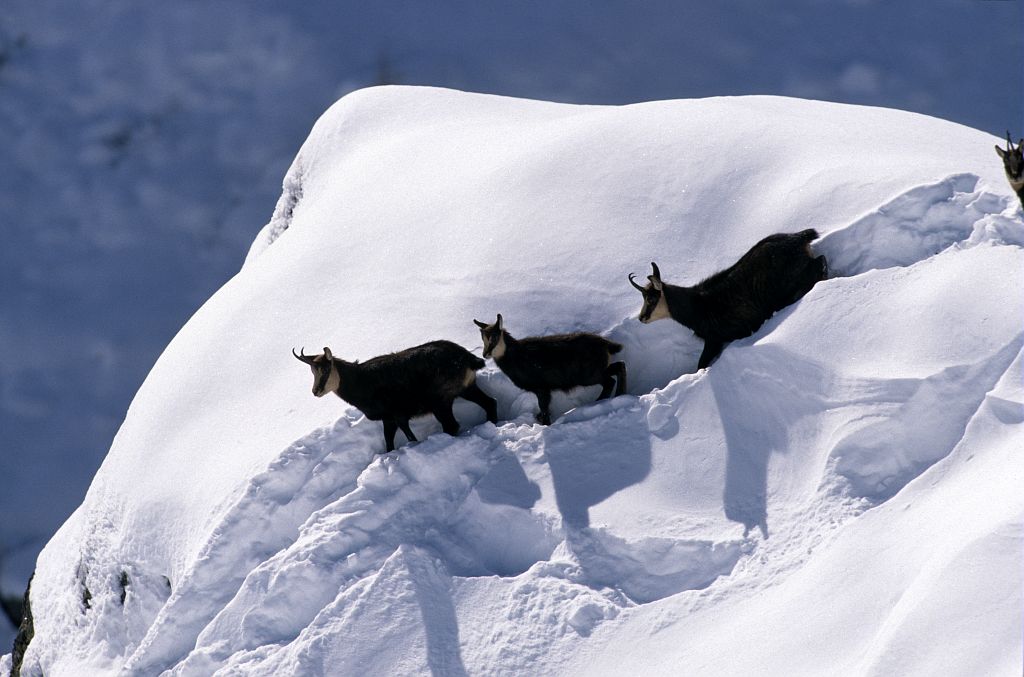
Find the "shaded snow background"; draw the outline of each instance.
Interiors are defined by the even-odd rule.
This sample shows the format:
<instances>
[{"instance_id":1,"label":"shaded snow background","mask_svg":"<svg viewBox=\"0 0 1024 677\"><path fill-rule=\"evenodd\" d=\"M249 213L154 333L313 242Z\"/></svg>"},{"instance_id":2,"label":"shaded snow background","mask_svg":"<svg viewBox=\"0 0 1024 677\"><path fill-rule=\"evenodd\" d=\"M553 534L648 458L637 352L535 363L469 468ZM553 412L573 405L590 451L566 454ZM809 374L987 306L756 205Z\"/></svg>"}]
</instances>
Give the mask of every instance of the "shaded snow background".
<instances>
[{"instance_id":1,"label":"shaded snow background","mask_svg":"<svg viewBox=\"0 0 1024 677\"><path fill-rule=\"evenodd\" d=\"M621 107L575 106L421 88L387 87L351 93L322 117L288 171L275 216L255 240L243 270L214 295L172 341L143 384L84 502L43 551L33 589L36 636L27 656L27 674L468 674L677 674L681 664L701 673L838 674L1019 674L1021 650L1020 536L1024 520L1021 367L1024 342L1024 224L1018 202L989 156L994 137L956 124L900 111L770 97L667 101ZM493 426L470 404L456 409L465 432L450 439L428 418L414 425L423 442L382 458L380 428L331 398L311 398L308 371L288 354L297 342L357 359L440 336L480 348L472 318L497 313L520 335L568 328L604 331L625 344L633 393L594 405L589 390L555 400L562 417L551 428L532 425L534 402L490 368L480 382L500 400L501 426ZM641 326L634 318L640 299L624 278L657 257L666 280L690 283L731 262L765 233L817 227L835 274L748 339L731 344L710 370L693 374L699 342L671 321ZM829 152L840 133L851 139L839 155Z\"/></svg>"},{"instance_id":2,"label":"shaded snow background","mask_svg":"<svg viewBox=\"0 0 1024 677\"><path fill-rule=\"evenodd\" d=\"M887 105L937 115L1000 135L1005 127L1024 128L1021 101L1021 3L931 2L927 11L872 2L793 2L764 13L759 2L733 2L679 9L678 3L648 3L640 14L632 3L519 4L513 12L503 3L388 3L387 7L312 2L286 8L272 2L183 2L166 5L89 1L70 3L11 1L0 11L0 262L0 400L0 591L19 596L41 545L80 500L144 374L190 314L239 268L249 241L275 205L283 175L312 122L335 98L358 87L383 82L436 84L562 101L605 103L720 94L761 92Z\"/></svg>"}]
</instances>

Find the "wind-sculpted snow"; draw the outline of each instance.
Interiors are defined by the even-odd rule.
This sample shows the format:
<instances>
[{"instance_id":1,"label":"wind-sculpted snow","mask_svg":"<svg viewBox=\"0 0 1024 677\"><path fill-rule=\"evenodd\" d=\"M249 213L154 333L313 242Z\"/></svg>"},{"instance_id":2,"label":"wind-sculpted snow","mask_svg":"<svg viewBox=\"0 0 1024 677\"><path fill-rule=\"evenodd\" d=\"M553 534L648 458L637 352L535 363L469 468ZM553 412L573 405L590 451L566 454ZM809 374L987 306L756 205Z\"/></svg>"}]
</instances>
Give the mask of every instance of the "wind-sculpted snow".
<instances>
[{"instance_id":1,"label":"wind-sculpted snow","mask_svg":"<svg viewBox=\"0 0 1024 677\"><path fill-rule=\"evenodd\" d=\"M264 472L254 477L243 495L227 513L212 535L193 568L178 585L138 649L127 663L129 668L144 673L177 660L193 646L197 634L231 598L251 568L294 541L300 526L313 512L354 488L356 478L372 457L373 449L370 434L365 428L354 430L346 417L328 429L320 429L292 445Z\"/></svg>"},{"instance_id":2,"label":"wind-sculpted snow","mask_svg":"<svg viewBox=\"0 0 1024 677\"><path fill-rule=\"evenodd\" d=\"M653 103L620 108L577 107L412 88L385 88L348 96L320 120L289 172L279 206L239 275L208 302L168 348L139 394L85 502L42 554L31 596L36 632L21 674L234 675L400 674L469 675L576 674L1019 674L1021 584L1014 571L1024 519L1021 369L1024 339L1024 223L986 135L940 121L891 111L761 97ZM473 320L500 313L515 336L584 329L620 340L629 371L630 394L595 403L596 387L556 396L552 426L535 425L536 397L518 390L492 365L480 372L479 385L498 400L500 425L487 424L476 405L456 403L462 433L451 439L431 417L412 422L419 441L383 456L380 427L333 397L312 398L308 370L288 353L305 344L356 360L439 337L480 349ZM639 324L640 297L625 279L657 260L666 281L689 285L730 264L765 234L817 227L833 274L751 336L731 343L709 369L695 372L701 341L673 321ZM838 131L849 142L833 153Z\"/></svg>"},{"instance_id":3,"label":"wind-sculpted snow","mask_svg":"<svg viewBox=\"0 0 1024 677\"><path fill-rule=\"evenodd\" d=\"M246 261L257 257L290 227L295 211L303 196L303 172L301 163L297 159L287 172L282 183L282 192L270 221L261 231L251 246Z\"/></svg>"},{"instance_id":4,"label":"wind-sculpted snow","mask_svg":"<svg viewBox=\"0 0 1024 677\"><path fill-rule=\"evenodd\" d=\"M380 459L361 474L356 489L312 514L303 526L296 541L251 571L237 594L198 638L196 652L181 665L183 674L209 674L211 665L238 651L291 642L339 592L382 567L386 561L402 543L427 543L438 549L453 548L453 562L472 560L462 552L465 547L442 536L431 543L430 532L448 532L448 524L473 486L497 456L484 451L489 442L474 436L452 442L435 435L413 450L399 456Z\"/></svg>"},{"instance_id":5,"label":"wind-sculpted snow","mask_svg":"<svg viewBox=\"0 0 1024 677\"><path fill-rule=\"evenodd\" d=\"M1011 206L1008 200L977 188L978 177L966 173L948 177L940 182L911 189L873 212L846 227L830 232L816 244L815 249L827 255L832 275L849 276L875 269L910 265L936 254L950 245L967 240L977 228L986 227L987 217L1000 214ZM1014 243L1021 244L1019 232Z\"/></svg>"}]
</instances>

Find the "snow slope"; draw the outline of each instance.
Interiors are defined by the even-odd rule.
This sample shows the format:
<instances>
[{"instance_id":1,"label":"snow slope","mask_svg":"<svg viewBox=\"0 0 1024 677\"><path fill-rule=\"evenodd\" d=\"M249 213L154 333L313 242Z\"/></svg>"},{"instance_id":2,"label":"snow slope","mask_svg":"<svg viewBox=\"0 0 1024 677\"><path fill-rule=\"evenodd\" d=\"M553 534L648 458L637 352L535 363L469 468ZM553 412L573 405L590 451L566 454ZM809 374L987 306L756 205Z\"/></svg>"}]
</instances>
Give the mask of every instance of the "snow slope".
<instances>
[{"instance_id":1,"label":"snow slope","mask_svg":"<svg viewBox=\"0 0 1024 677\"><path fill-rule=\"evenodd\" d=\"M939 120L897 111L770 97L666 101L619 107L573 106L421 88L387 87L351 93L323 115L291 166L276 213L253 245L244 269L207 302L169 345L139 392L86 499L41 554L31 595L36 630L22 674L680 674L871 674L1019 674L1021 653L1022 389L1024 223L986 134ZM293 345L360 359L443 336L480 351L474 319L499 313L516 336L586 328L624 342L632 394L591 405L596 388L555 399L560 419L547 429L533 424L534 402L489 366L479 382L499 400L499 427L466 402L455 409L465 431L453 440L430 418L413 423L421 442L384 457L381 429L335 398L313 399L308 370L288 354ZM638 324L639 296L624 279L656 259L666 280L689 284L731 263L764 234L816 227L834 274L748 339L731 344L711 369L693 374L701 342L673 322Z\"/></svg>"},{"instance_id":2,"label":"snow slope","mask_svg":"<svg viewBox=\"0 0 1024 677\"><path fill-rule=\"evenodd\" d=\"M0 14L0 310L0 351L15 358L0 360L0 449L0 477L0 594L20 597L41 548L82 499L135 393L166 344L209 296L238 270L248 246L280 194L282 176L317 117L340 95L366 85L392 83L436 85L531 98L611 104L657 99L758 92L900 108L952 120L997 134L1024 129L1023 3L930 0L926 21L916 3L786 0L767 6L759 0L727 0L705 3L648 0L640 13L631 0L529 2L306 0L300 3L254 0L113 3L108 0L4 0ZM0 646L14 637L0 619Z\"/></svg>"}]
</instances>

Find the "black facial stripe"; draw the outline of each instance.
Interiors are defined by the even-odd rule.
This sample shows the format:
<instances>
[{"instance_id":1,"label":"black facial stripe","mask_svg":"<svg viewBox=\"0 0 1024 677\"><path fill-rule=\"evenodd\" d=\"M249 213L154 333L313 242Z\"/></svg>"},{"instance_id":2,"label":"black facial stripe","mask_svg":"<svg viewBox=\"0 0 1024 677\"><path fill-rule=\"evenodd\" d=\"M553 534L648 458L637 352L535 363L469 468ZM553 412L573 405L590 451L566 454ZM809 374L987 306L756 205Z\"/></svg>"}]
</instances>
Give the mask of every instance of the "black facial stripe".
<instances>
[{"instance_id":1,"label":"black facial stripe","mask_svg":"<svg viewBox=\"0 0 1024 677\"><path fill-rule=\"evenodd\" d=\"M327 364L325 369L320 369L318 375L316 382L316 388L317 392L322 392L326 387L331 371L331 365Z\"/></svg>"},{"instance_id":2,"label":"black facial stripe","mask_svg":"<svg viewBox=\"0 0 1024 677\"><path fill-rule=\"evenodd\" d=\"M493 328L493 326L481 331L483 342L483 351L485 354L490 355L496 347L503 333Z\"/></svg>"}]
</instances>

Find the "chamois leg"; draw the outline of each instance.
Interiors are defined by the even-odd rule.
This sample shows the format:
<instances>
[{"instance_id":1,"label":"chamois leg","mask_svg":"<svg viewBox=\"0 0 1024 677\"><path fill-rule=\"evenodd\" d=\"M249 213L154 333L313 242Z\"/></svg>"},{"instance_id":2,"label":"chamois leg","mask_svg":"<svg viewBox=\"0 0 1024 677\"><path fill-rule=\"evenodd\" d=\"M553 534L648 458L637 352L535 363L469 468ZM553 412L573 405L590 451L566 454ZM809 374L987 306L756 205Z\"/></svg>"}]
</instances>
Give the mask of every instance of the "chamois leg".
<instances>
[{"instance_id":1,"label":"chamois leg","mask_svg":"<svg viewBox=\"0 0 1024 677\"><path fill-rule=\"evenodd\" d=\"M443 403L436 406L433 411L434 415L441 424L444 432L452 436L457 435L459 430L459 424L452 413L451 402Z\"/></svg>"},{"instance_id":2,"label":"chamois leg","mask_svg":"<svg viewBox=\"0 0 1024 677\"><path fill-rule=\"evenodd\" d=\"M551 398L551 392L548 390L543 390L536 393L539 405L539 412L536 418L537 421L543 425L550 425L551 421L549 410Z\"/></svg>"},{"instance_id":3,"label":"chamois leg","mask_svg":"<svg viewBox=\"0 0 1024 677\"><path fill-rule=\"evenodd\" d=\"M386 449L385 453L395 450L394 440L397 429L397 423L394 419L386 418L382 421L383 424Z\"/></svg>"},{"instance_id":4,"label":"chamois leg","mask_svg":"<svg viewBox=\"0 0 1024 677\"><path fill-rule=\"evenodd\" d=\"M709 366L720 354L724 348L724 342L717 340L712 340L706 339L703 350L698 362L698 369L703 369Z\"/></svg>"},{"instance_id":5,"label":"chamois leg","mask_svg":"<svg viewBox=\"0 0 1024 677\"><path fill-rule=\"evenodd\" d=\"M397 419L397 424L407 438L408 442L417 442L418 440L412 432L409 425L409 418L403 419Z\"/></svg>"},{"instance_id":6,"label":"chamois leg","mask_svg":"<svg viewBox=\"0 0 1024 677\"><path fill-rule=\"evenodd\" d=\"M478 405L485 411L487 420L497 425L497 409L496 400L485 393L473 382L459 395L463 398Z\"/></svg>"},{"instance_id":7,"label":"chamois leg","mask_svg":"<svg viewBox=\"0 0 1024 677\"><path fill-rule=\"evenodd\" d=\"M624 362L618 361L606 367L602 381L603 388L601 393L597 399L602 400L607 398L611 395L614 387L616 396L623 394L626 386L626 374Z\"/></svg>"},{"instance_id":8,"label":"chamois leg","mask_svg":"<svg viewBox=\"0 0 1024 677\"><path fill-rule=\"evenodd\" d=\"M626 389L626 368L624 362L619 361L609 365L605 371L604 380L602 381L603 389L601 394L598 399L604 399L610 396L612 392L612 386L615 385L615 396L622 395Z\"/></svg>"}]
</instances>

